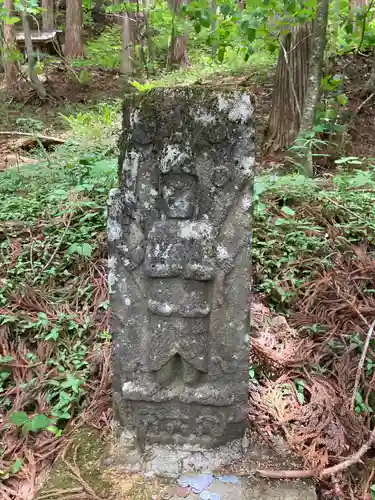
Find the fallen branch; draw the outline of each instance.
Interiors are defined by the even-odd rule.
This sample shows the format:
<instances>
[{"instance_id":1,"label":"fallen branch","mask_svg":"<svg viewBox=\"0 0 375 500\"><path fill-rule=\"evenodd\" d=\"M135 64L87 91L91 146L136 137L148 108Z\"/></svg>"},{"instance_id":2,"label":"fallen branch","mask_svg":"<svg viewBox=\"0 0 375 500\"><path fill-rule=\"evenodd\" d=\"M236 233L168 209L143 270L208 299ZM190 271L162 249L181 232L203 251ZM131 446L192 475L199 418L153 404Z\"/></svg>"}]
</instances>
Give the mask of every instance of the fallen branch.
<instances>
[{"instance_id":1,"label":"fallen branch","mask_svg":"<svg viewBox=\"0 0 375 500\"><path fill-rule=\"evenodd\" d=\"M367 103L369 101L374 97L375 93L375 92L373 92L359 105L356 111L356 114L358 114L361 110Z\"/></svg>"},{"instance_id":2,"label":"fallen branch","mask_svg":"<svg viewBox=\"0 0 375 500\"><path fill-rule=\"evenodd\" d=\"M87 493L95 500L104 500L98 496L88 483L82 478L79 468L76 463L76 458L77 452L79 445L74 448L73 457L73 465L66 460L65 456L67 451L70 445L68 444L61 456L62 461L79 483L81 484L85 491Z\"/></svg>"},{"instance_id":3,"label":"fallen branch","mask_svg":"<svg viewBox=\"0 0 375 500\"><path fill-rule=\"evenodd\" d=\"M263 477L278 479L287 479L310 478L323 478L331 476L343 471L361 460L363 456L371 447L375 439L375 429L374 427L367 442L363 444L358 451L345 460L331 467L326 468L319 472L315 469L305 470L283 470L279 471L271 470L263 470L259 469L255 471Z\"/></svg>"},{"instance_id":4,"label":"fallen branch","mask_svg":"<svg viewBox=\"0 0 375 500\"><path fill-rule=\"evenodd\" d=\"M60 144L65 144L66 140L60 138L32 133L13 131L0 131L0 136L6 136L29 137L42 140L49 141L53 141Z\"/></svg>"},{"instance_id":5,"label":"fallen branch","mask_svg":"<svg viewBox=\"0 0 375 500\"><path fill-rule=\"evenodd\" d=\"M353 412L355 404L355 399L358 388L366 357L370 342L375 326L375 320L374 320L369 328L365 343L363 349L359 364L358 365L352 397L351 404L351 409Z\"/></svg>"},{"instance_id":6,"label":"fallen branch","mask_svg":"<svg viewBox=\"0 0 375 500\"><path fill-rule=\"evenodd\" d=\"M62 489L55 489L51 490L40 496L38 496L38 500L45 500L50 499L56 497L65 498L67 494L79 494L84 493L84 490L81 486L80 488Z\"/></svg>"}]
</instances>

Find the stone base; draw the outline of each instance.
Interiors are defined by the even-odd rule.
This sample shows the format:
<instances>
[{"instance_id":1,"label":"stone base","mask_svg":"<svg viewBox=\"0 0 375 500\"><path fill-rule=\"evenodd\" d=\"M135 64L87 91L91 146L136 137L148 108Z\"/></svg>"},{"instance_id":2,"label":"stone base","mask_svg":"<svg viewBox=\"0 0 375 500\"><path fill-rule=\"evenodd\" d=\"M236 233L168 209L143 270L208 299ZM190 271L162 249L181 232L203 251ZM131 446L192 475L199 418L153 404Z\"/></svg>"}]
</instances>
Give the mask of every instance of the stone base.
<instances>
[{"instance_id":1,"label":"stone base","mask_svg":"<svg viewBox=\"0 0 375 500\"><path fill-rule=\"evenodd\" d=\"M145 447L142 453L134 447L129 447L129 442L128 437L125 432L120 438L116 446L115 453L116 459L129 473L141 473L148 477L156 476L170 479L174 479L186 472L199 472L220 470L239 461L243 458L244 447L247 441L246 438L232 441L227 444L211 449L204 449L194 446L185 445L181 446L154 445Z\"/></svg>"},{"instance_id":2,"label":"stone base","mask_svg":"<svg viewBox=\"0 0 375 500\"><path fill-rule=\"evenodd\" d=\"M118 500L164 498L163 492L168 489L171 493L170 500L177 500L176 491L178 484L176 480L168 480L156 478L148 479L138 474L125 474L122 466L113 464L115 459L110 450L110 443L104 441L97 431L89 428L81 429L72 438L73 442L65 457L68 463L76 462L85 483L89 485L98 497L105 499L114 499ZM268 448L263 441L257 444L255 435L251 435L250 446L244 455L242 463L231 464L229 474L234 474L241 479L237 484L224 484L215 478L208 490L212 493L220 494L220 500L317 500L313 481L289 480L268 480L260 477L253 472L259 467L274 469L299 469L303 467L293 459L282 440L275 440L272 449ZM44 481L42 485L38 482L38 491L36 498L44 498L54 493L58 490L80 489L82 485L59 457L56 461L48 475L42 474L38 480ZM199 500L199 494L190 493L187 500Z\"/></svg>"},{"instance_id":3,"label":"stone base","mask_svg":"<svg viewBox=\"0 0 375 500\"><path fill-rule=\"evenodd\" d=\"M301 481L275 481L271 482L258 478L254 480L242 478L237 484L225 484L215 479L208 489L208 492L218 494L221 500L317 500L315 491L312 485ZM200 496L199 494L190 493L186 498L188 500L199 500ZM172 496L170 500L179 500L179 496Z\"/></svg>"}]
</instances>

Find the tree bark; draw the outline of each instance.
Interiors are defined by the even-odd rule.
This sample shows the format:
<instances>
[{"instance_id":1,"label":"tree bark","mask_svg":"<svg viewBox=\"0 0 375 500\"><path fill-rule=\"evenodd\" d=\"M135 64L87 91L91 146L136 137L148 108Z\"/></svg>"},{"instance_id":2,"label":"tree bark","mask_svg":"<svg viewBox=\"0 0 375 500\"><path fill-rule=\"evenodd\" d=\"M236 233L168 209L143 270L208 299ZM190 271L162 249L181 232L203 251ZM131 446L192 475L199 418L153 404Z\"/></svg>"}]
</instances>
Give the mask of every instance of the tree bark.
<instances>
[{"instance_id":1,"label":"tree bark","mask_svg":"<svg viewBox=\"0 0 375 500\"><path fill-rule=\"evenodd\" d=\"M25 44L25 49L27 57L28 67L28 71L30 79L38 95L41 99L45 99L47 95L43 83L39 79L36 70L36 60L33 48L31 35L29 22L24 2L23 4L23 8L20 13L21 17L23 30L24 34Z\"/></svg>"},{"instance_id":2,"label":"tree bark","mask_svg":"<svg viewBox=\"0 0 375 500\"><path fill-rule=\"evenodd\" d=\"M329 5L329 0L317 0L317 8L312 37L312 51L310 69L307 89L304 101L300 130L300 136L305 135L314 125L318 103L320 98L320 86L322 75L325 47L326 43ZM303 165L305 174L309 176L313 176L313 162L311 146L304 151Z\"/></svg>"},{"instance_id":3,"label":"tree bark","mask_svg":"<svg viewBox=\"0 0 375 500\"><path fill-rule=\"evenodd\" d=\"M4 59L5 83L7 91L12 91L17 80L18 74L18 65L12 59L12 53L16 51L16 29L14 24L8 24L4 23L4 43L3 47L5 56ZM14 16L14 9L13 0L4 0L4 6L7 11L7 13L10 17Z\"/></svg>"},{"instance_id":4,"label":"tree bark","mask_svg":"<svg viewBox=\"0 0 375 500\"><path fill-rule=\"evenodd\" d=\"M121 26L123 26L123 21L122 14L120 12L116 12L115 19L115 23ZM119 5L121 2L121 0L113 0L113 4L115 5Z\"/></svg>"},{"instance_id":5,"label":"tree bark","mask_svg":"<svg viewBox=\"0 0 375 500\"><path fill-rule=\"evenodd\" d=\"M122 47L122 55L120 68L120 72L125 75L132 74L134 72L133 53L132 40L130 22L129 14L127 12L123 12L123 17L122 22L123 26Z\"/></svg>"},{"instance_id":6,"label":"tree bark","mask_svg":"<svg viewBox=\"0 0 375 500\"><path fill-rule=\"evenodd\" d=\"M375 50L372 57L372 65L370 75L368 80L362 93L363 95L375 93Z\"/></svg>"},{"instance_id":7,"label":"tree bark","mask_svg":"<svg viewBox=\"0 0 375 500\"><path fill-rule=\"evenodd\" d=\"M142 6L144 26L144 31L147 44L148 62L149 63L153 63L153 62L155 58L154 51L154 47L153 43L152 34L149 18L149 1L147 0L142 0Z\"/></svg>"},{"instance_id":8,"label":"tree bark","mask_svg":"<svg viewBox=\"0 0 375 500\"><path fill-rule=\"evenodd\" d=\"M103 1L101 0L95 0L93 10L92 9L93 15L93 22L97 24L99 24L101 16L102 10Z\"/></svg>"},{"instance_id":9,"label":"tree bark","mask_svg":"<svg viewBox=\"0 0 375 500\"><path fill-rule=\"evenodd\" d=\"M173 10L174 16L172 23L171 41L170 43L167 63L167 67L170 69L175 66L180 67L185 67L189 66L188 49L188 34L186 29L184 34L176 34L175 20L180 10L180 5L186 3L188 0L173 0L169 2L171 10Z\"/></svg>"},{"instance_id":10,"label":"tree bark","mask_svg":"<svg viewBox=\"0 0 375 500\"><path fill-rule=\"evenodd\" d=\"M212 57L214 58L216 57L217 49L216 37L217 23L216 14L217 16L217 0L212 0L212 15L211 30L214 38L214 42L212 45Z\"/></svg>"},{"instance_id":11,"label":"tree bark","mask_svg":"<svg viewBox=\"0 0 375 500\"><path fill-rule=\"evenodd\" d=\"M41 5L44 10L42 13L42 24L43 30L53 30L55 26L54 17L54 0L42 0Z\"/></svg>"},{"instance_id":12,"label":"tree bark","mask_svg":"<svg viewBox=\"0 0 375 500\"><path fill-rule=\"evenodd\" d=\"M304 101L307 89L309 74L309 67L311 52L311 24L307 24L299 27L293 27L290 32L280 43L280 50L277 65L272 107L270 115L268 127L266 133L266 141L269 150L275 152L286 148L292 145L298 134L300 128Z\"/></svg>"},{"instance_id":13,"label":"tree bark","mask_svg":"<svg viewBox=\"0 0 375 500\"><path fill-rule=\"evenodd\" d=\"M188 47L188 36L186 32L182 35L177 35L173 32L170 48L170 66L186 67L189 66Z\"/></svg>"},{"instance_id":14,"label":"tree bark","mask_svg":"<svg viewBox=\"0 0 375 500\"><path fill-rule=\"evenodd\" d=\"M65 49L64 52L65 57L69 60L84 57L83 32L83 15L82 0L67 0L66 21Z\"/></svg>"}]
</instances>

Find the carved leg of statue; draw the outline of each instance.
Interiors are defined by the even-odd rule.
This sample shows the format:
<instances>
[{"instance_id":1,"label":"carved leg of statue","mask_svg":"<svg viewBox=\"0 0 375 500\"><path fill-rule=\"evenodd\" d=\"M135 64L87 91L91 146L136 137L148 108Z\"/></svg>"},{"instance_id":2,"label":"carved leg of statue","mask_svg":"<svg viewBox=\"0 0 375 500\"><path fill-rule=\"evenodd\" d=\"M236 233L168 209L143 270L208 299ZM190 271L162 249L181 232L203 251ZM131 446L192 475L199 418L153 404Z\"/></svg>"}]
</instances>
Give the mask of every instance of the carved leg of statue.
<instances>
[{"instance_id":1,"label":"carved leg of statue","mask_svg":"<svg viewBox=\"0 0 375 500\"><path fill-rule=\"evenodd\" d=\"M176 365L175 360L176 359L172 358L163 366L157 371L155 373L155 379L157 383L158 384L162 386L168 385L173 379L175 377L176 373Z\"/></svg>"},{"instance_id":2,"label":"carved leg of statue","mask_svg":"<svg viewBox=\"0 0 375 500\"><path fill-rule=\"evenodd\" d=\"M220 270L216 278L216 283L215 283L217 291L217 296L214 305L215 308L219 308L223 306L226 298L225 291L225 283L226 275L224 271Z\"/></svg>"},{"instance_id":3,"label":"carved leg of statue","mask_svg":"<svg viewBox=\"0 0 375 500\"><path fill-rule=\"evenodd\" d=\"M185 385L193 385L198 382L198 381L200 377L200 372L191 364L184 360L182 362L182 374Z\"/></svg>"}]
</instances>

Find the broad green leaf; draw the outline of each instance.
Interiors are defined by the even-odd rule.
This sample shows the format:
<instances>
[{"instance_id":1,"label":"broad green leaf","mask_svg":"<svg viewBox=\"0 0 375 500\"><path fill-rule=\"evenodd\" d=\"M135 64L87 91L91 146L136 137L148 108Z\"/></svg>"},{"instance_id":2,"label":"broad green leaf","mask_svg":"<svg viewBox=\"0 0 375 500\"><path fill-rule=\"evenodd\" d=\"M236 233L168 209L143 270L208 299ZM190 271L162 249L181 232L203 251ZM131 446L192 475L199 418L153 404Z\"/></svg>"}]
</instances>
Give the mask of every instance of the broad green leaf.
<instances>
[{"instance_id":1,"label":"broad green leaf","mask_svg":"<svg viewBox=\"0 0 375 500\"><path fill-rule=\"evenodd\" d=\"M356 392L355 397L356 402L359 404L363 403L363 398L360 392Z\"/></svg>"},{"instance_id":2,"label":"broad green leaf","mask_svg":"<svg viewBox=\"0 0 375 500\"><path fill-rule=\"evenodd\" d=\"M247 31L247 39L250 43L254 41L256 37L256 29L252 28L248 28Z\"/></svg>"},{"instance_id":3,"label":"broad green leaf","mask_svg":"<svg viewBox=\"0 0 375 500\"><path fill-rule=\"evenodd\" d=\"M22 467L24 462L22 458L17 458L19 459L16 459L11 468L11 470L12 474L16 474Z\"/></svg>"},{"instance_id":4,"label":"broad green leaf","mask_svg":"<svg viewBox=\"0 0 375 500\"><path fill-rule=\"evenodd\" d=\"M36 415L35 415L31 421L31 430L35 432L46 428L51 424L51 421L47 416L40 414Z\"/></svg>"},{"instance_id":5,"label":"broad green leaf","mask_svg":"<svg viewBox=\"0 0 375 500\"><path fill-rule=\"evenodd\" d=\"M16 24L16 23L20 21L20 18L18 17L12 16L14 17L10 17L5 20L5 24L10 25Z\"/></svg>"},{"instance_id":6,"label":"broad green leaf","mask_svg":"<svg viewBox=\"0 0 375 500\"><path fill-rule=\"evenodd\" d=\"M338 94L336 98L338 103L341 105L346 105L348 101L348 96L347 98L346 94Z\"/></svg>"},{"instance_id":7,"label":"broad green leaf","mask_svg":"<svg viewBox=\"0 0 375 500\"><path fill-rule=\"evenodd\" d=\"M218 58L219 62L223 62L226 50L226 47L225 46L221 46L219 49L218 54Z\"/></svg>"},{"instance_id":8,"label":"broad green leaf","mask_svg":"<svg viewBox=\"0 0 375 500\"><path fill-rule=\"evenodd\" d=\"M57 339L59 335L59 331L55 326L45 338L46 341L53 340L57 340Z\"/></svg>"},{"instance_id":9,"label":"broad green leaf","mask_svg":"<svg viewBox=\"0 0 375 500\"><path fill-rule=\"evenodd\" d=\"M28 422L29 422L29 418L27 414L24 412L14 412L10 417L10 421L14 424L18 426L22 426Z\"/></svg>"},{"instance_id":10,"label":"broad green leaf","mask_svg":"<svg viewBox=\"0 0 375 500\"><path fill-rule=\"evenodd\" d=\"M347 163L356 164L360 164L362 163L360 159L357 157L343 157L335 161L335 163L338 165Z\"/></svg>"},{"instance_id":11,"label":"broad green leaf","mask_svg":"<svg viewBox=\"0 0 375 500\"><path fill-rule=\"evenodd\" d=\"M293 216L295 215L295 211L289 207L287 206L283 206L281 209L281 211L287 215Z\"/></svg>"},{"instance_id":12,"label":"broad green leaf","mask_svg":"<svg viewBox=\"0 0 375 500\"><path fill-rule=\"evenodd\" d=\"M79 243L73 243L68 249L68 253L73 254L77 254L86 257L91 257L94 248L91 244L87 243L77 244Z\"/></svg>"}]
</instances>

